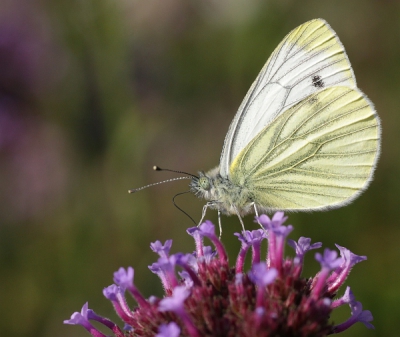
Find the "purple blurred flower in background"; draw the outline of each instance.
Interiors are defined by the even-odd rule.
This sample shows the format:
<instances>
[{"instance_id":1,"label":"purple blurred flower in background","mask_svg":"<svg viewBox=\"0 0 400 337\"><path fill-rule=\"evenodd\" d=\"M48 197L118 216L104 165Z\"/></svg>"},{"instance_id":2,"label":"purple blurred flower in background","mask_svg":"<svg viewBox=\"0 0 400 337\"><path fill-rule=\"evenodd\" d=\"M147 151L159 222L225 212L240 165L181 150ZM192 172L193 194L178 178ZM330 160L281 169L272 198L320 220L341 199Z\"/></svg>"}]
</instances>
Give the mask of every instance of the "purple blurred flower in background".
<instances>
[{"instance_id":1,"label":"purple blurred flower in background","mask_svg":"<svg viewBox=\"0 0 400 337\"><path fill-rule=\"evenodd\" d=\"M2 6L0 14L0 182L2 189L0 196L1 223L10 222L14 223L35 216L43 216L60 203L65 193L67 169L66 150L66 142L64 134L56 124L51 122L42 107L43 101L49 98L54 86L60 79L64 61L52 40L50 24L46 20L37 3L16 0L11 6Z\"/></svg>"},{"instance_id":2,"label":"purple blurred flower in background","mask_svg":"<svg viewBox=\"0 0 400 337\"><path fill-rule=\"evenodd\" d=\"M83 326L93 336L106 336L92 325L89 321L96 321L106 326L118 337L129 336L155 336L166 337L189 336L193 337L212 336L323 336L344 331L357 322L361 322L368 328L374 328L372 324L372 314L367 310L363 310L360 302L356 301L354 295L348 286L343 296L335 300L336 292L343 284L353 266L367 257L354 254L344 247L339 246L340 258L336 251L325 249L323 253L315 253L315 259L321 264L321 270L312 278L301 277L305 253L310 250L320 248L322 243L311 243L311 239L302 237L296 242L290 239L290 246L295 249L297 255L293 258L284 257L284 246L287 236L293 229L292 225L284 226L285 219L283 212L277 212L272 219L263 214L257 219L266 230L246 231L240 234L236 233L242 244L234 269L229 266L227 254L223 245L214 232L214 225L208 221L197 227L191 228L187 231L195 239L196 250L195 254L169 253L173 241L169 240L163 245L158 240L150 246L161 257L149 268L160 277L165 291L164 299L160 299L153 296L146 300L134 285L134 272L132 267L120 268L114 275L114 284L104 289L103 293L112 303L117 313L125 324L124 330L106 318L97 315L85 304L80 313L76 312L63 323ZM351 317L346 321L338 325L333 325L328 321L334 309L345 304L350 305ZM244 262L246 254L251 247L252 251L251 267L248 272L244 272ZM139 305L133 310L128 306L125 297L127 290ZM265 259L259 259L262 240L268 240L268 251ZM215 252L203 244L203 238L209 239L215 248ZM183 268L179 278L175 271L176 267Z\"/></svg>"}]
</instances>

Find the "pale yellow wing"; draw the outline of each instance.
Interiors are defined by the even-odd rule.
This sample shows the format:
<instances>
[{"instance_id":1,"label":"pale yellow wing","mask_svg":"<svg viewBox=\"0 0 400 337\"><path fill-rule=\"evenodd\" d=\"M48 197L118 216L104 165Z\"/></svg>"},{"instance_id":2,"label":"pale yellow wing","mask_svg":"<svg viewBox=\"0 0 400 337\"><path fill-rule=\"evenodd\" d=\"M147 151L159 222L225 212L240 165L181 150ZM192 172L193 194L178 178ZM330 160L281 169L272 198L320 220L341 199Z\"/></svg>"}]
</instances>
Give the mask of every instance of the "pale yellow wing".
<instances>
[{"instance_id":1,"label":"pale yellow wing","mask_svg":"<svg viewBox=\"0 0 400 337\"><path fill-rule=\"evenodd\" d=\"M230 166L233 160L246 145L267 125L274 119L290 107L314 93L328 87L340 85L355 88L356 82L350 63L343 46L333 29L323 19L315 19L301 25L290 32L277 47L271 55L247 93L232 122L226 136L220 160L220 174L224 177L228 176Z\"/></svg>"},{"instance_id":2,"label":"pale yellow wing","mask_svg":"<svg viewBox=\"0 0 400 337\"><path fill-rule=\"evenodd\" d=\"M247 187L253 195L255 203L260 209L271 210L314 210L338 207L348 203L366 188L371 179L379 152L380 124L371 102L357 89L340 86L325 89L312 95L284 112L256 136L237 156L230 167L230 177L233 182Z\"/></svg>"}]
</instances>

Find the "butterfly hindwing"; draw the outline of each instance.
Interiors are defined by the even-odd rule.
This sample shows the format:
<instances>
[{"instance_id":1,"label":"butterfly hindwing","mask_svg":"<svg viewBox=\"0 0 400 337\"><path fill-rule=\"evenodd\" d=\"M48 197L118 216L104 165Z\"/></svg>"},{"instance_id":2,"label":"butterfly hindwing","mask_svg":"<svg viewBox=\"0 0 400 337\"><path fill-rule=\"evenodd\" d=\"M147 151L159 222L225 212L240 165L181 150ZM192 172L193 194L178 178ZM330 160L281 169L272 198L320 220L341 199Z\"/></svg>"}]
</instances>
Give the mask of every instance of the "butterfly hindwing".
<instances>
[{"instance_id":1,"label":"butterfly hindwing","mask_svg":"<svg viewBox=\"0 0 400 337\"><path fill-rule=\"evenodd\" d=\"M321 90L285 111L254 137L246 147L239 153L230 167L230 178L233 182L247 187L253 193L255 202L261 209L274 210L311 210L338 207L349 202L365 189L372 178L373 171L379 152L379 120L370 101L357 89L339 86Z\"/></svg>"}]
</instances>

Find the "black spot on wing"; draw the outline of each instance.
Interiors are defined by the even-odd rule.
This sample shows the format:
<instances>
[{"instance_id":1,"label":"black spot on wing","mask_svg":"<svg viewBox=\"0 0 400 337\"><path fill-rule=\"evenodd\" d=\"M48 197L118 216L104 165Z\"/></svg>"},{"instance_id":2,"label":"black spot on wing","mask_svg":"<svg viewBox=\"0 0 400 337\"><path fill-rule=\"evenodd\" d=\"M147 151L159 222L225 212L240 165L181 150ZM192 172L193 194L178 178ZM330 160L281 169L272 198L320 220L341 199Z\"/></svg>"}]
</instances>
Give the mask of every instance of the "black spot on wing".
<instances>
[{"instance_id":1,"label":"black spot on wing","mask_svg":"<svg viewBox=\"0 0 400 337\"><path fill-rule=\"evenodd\" d=\"M312 85L317 88L323 88L325 85L322 79L319 75L314 75L312 78Z\"/></svg>"}]
</instances>

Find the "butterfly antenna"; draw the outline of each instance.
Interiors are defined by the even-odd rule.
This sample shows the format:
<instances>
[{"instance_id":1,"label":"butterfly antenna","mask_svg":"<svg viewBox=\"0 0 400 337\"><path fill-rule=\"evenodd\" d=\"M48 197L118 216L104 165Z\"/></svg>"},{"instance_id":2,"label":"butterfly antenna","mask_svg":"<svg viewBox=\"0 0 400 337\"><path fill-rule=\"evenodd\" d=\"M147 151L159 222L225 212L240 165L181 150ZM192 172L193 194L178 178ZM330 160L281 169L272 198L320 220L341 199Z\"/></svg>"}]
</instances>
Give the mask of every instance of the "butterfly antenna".
<instances>
[{"instance_id":1,"label":"butterfly antenna","mask_svg":"<svg viewBox=\"0 0 400 337\"><path fill-rule=\"evenodd\" d=\"M194 219L186 212L182 209L176 204L175 199L177 196L182 195L188 193L190 193L190 191L185 191L187 192L182 192L175 195L172 199L174 206L183 213L190 218L195 225L197 225Z\"/></svg>"},{"instance_id":2,"label":"butterfly antenna","mask_svg":"<svg viewBox=\"0 0 400 337\"><path fill-rule=\"evenodd\" d=\"M157 166L153 166L153 170L158 171L167 171L176 173L183 174L190 176L194 178L198 178L197 176L190 173L184 172L185 171L180 171L176 170L168 169L161 168Z\"/></svg>"},{"instance_id":3,"label":"butterfly antenna","mask_svg":"<svg viewBox=\"0 0 400 337\"><path fill-rule=\"evenodd\" d=\"M128 190L128 193L135 193L139 191L147 188L153 186L161 184L168 182L171 182L179 180L188 179L192 179L189 177L177 177L179 178L174 178L170 179L155 183L151 184L138 188L136 188Z\"/></svg>"},{"instance_id":4,"label":"butterfly antenna","mask_svg":"<svg viewBox=\"0 0 400 337\"><path fill-rule=\"evenodd\" d=\"M176 170L166 169L161 168L157 166L153 166L153 170L158 171L167 171L182 174L188 175L186 177L182 177L174 178L155 183L151 184L138 188L136 188L128 190L129 193L135 193L146 188L161 184L168 182L171 182L179 180L197 178L198 180L198 177L192 174L185 172Z\"/></svg>"}]
</instances>

